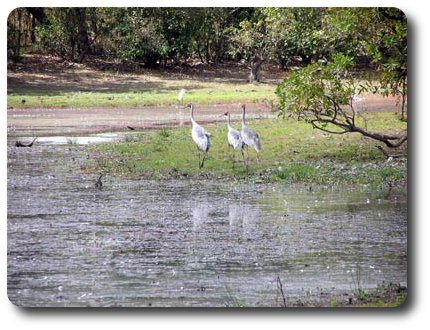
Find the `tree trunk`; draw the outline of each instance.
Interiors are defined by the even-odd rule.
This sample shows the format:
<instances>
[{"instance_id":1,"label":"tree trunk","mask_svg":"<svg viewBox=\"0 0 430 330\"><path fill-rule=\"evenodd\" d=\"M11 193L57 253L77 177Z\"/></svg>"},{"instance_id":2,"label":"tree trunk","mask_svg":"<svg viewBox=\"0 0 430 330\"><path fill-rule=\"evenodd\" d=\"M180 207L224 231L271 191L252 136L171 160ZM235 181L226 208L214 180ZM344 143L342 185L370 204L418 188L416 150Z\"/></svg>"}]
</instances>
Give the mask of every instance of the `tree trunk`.
<instances>
[{"instance_id":1,"label":"tree trunk","mask_svg":"<svg viewBox=\"0 0 430 330\"><path fill-rule=\"evenodd\" d=\"M44 12L44 8L40 7L26 7L27 11L31 14L31 22L30 39L33 44L36 42L36 36L35 29L37 24L45 24L46 20L46 16Z\"/></svg>"},{"instance_id":2,"label":"tree trunk","mask_svg":"<svg viewBox=\"0 0 430 330\"><path fill-rule=\"evenodd\" d=\"M403 81L401 94L402 98L401 113L401 119L402 121L406 121L406 102L407 98L406 85L406 81Z\"/></svg>"},{"instance_id":3,"label":"tree trunk","mask_svg":"<svg viewBox=\"0 0 430 330\"><path fill-rule=\"evenodd\" d=\"M90 49L90 44L88 34L88 30L86 18L86 9L84 8L76 8L75 11L76 18L78 23L78 43L79 45L78 50L79 52L78 61L80 64L83 60L85 56Z\"/></svg>"},{"instance_id":4,"label":"tree trunk","mask_svg":"<svg viewBox=\"0 0 430 330\"><path fill-rule=\"evenodd\" d=\"M14 56L16 60L18 60L20 56L21 48L21 41L22 31L21 33L22 27L21 21L22 17L22 14L20 9L18 9L17 12L18 26L18 30L16 42L16 46L14 49Z\"/></svg>"},{"instance_id":5,"label":"tree trunk","mask_svg":"<svg viewBox=\"0 0 430 330\"><path fill-rule=\"evenodd\" d=\"M260 82L261 78L261 66L265 59L257 58L251 62L251 71L248 80L249 84L250 83Z\"/></svg>"}]
</instances>

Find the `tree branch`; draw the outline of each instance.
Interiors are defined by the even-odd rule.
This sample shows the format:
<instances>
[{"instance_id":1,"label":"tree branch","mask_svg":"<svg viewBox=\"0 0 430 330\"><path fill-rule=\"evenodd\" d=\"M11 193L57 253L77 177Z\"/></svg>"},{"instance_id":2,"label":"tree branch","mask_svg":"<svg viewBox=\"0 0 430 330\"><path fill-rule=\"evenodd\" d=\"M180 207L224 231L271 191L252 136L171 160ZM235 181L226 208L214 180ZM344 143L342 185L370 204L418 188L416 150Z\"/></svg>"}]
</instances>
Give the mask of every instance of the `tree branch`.
<instances>
[{"instance_id":1,"label":"tree branch","mask_svg":"<svg viewBox=\"0 0 430 330\"><path fill-rule=\"evenodd\" d=\"M391 158L396 158L407 157L407 155L401 154L390 155L390 154L379 145L376 145L376 148L381 151L387 160Z\"/></svg>"},{"instance_id":2,"label":"tree branch","mask_svg":"<svg viewBox=\"0 0 430 330\"><path fill-rule=\"evenodd\" d=\"M343 134L349 132L357 132L365 136L382 142L386 145L391 148L396 148L403 144L403 143L407 141L407 134L402 136L396 135L388 135L375 132L370 132L358 127L347 121L347 124L337 121L332 118L328 119L322 118L319 114L314 113L316 119L310 120L310 123L316 128L322 131L334 134ZM341 128L344 131L333 131L317 125L317 123L329 123Z\"/></svg>"},{"instance_id":3,"label":"tree branch","mask_svg":"<svg viewBox=\"0 0 430 330\"><path fill-rule=\"evenodd\" d=\"M320 126L315 123L321 122L330 123L331 123L331 121L322 119L315 119L310 121L313 127L325 132L333 134L344 134L348 132L349 132L349 130L337 131L333 131Z\"/></svg>"}]
</instances>

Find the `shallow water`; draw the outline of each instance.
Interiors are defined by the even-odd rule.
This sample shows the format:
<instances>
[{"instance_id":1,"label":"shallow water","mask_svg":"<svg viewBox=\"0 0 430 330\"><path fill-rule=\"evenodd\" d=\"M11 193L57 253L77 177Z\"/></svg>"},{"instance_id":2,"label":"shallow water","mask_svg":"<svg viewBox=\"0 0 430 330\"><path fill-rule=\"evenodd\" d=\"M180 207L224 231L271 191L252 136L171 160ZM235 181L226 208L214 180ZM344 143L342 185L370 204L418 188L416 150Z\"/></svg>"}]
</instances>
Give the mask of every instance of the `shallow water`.
<instances>
[{"instance_id":1,"label":"shallow water","mask_svg":"<svg viewBox=\"0 0 430 330\"><path fill-rule=\"evenodd\" d=\"M31 148L14 148L10 142L8 149L8 296L13 303L22 306L277 306L277 276L282 281L283 289L288 298L319 299L327 292L345 292L360 288L371 288L385 280L407 285L407 197L405 192L381 190L313 187L282 185L261 185L198 181L162 181L128 180L111 177L103 178L103 189L93 187L98 175L83 174L79 169L87 156L84 145L41 145Z\"/></svg>"},{"instance_id":2,"label":"shallow water","mask_svg":"<svg viewBox=\"0 0 430 330\"><path fill-rule=\"evenodd\" d=\"M84 135L68 136L63 135L45 136L38 136L35 142L39 145L81 145L96 144L116 142L122 140L127 139L127 137L133 138L133 133L117 132L118 133L109 132L101 133ZM10 143L19 141L25 144L29 144L33 139L33 138L24 137L18 138L15 137L9 140Z\"/></svg>"}]
</instances>

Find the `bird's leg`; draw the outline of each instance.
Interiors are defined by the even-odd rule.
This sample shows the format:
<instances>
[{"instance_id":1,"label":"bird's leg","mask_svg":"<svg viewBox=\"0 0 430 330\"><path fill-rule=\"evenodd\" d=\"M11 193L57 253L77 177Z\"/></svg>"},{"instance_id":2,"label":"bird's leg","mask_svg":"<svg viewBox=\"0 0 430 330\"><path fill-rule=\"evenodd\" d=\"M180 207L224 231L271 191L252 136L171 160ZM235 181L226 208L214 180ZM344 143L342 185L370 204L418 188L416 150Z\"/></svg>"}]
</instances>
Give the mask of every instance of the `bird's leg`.
<instances>
[{"instance_id":1,"label":"bird's leg","mask_svg":"<svg viewBox=\"0 0 430 330\"><path fill-rule=\"evenodd\" d=\"M200 162L199 165L199 169L202 169L204 165L205 154L204 156L203 154L203 157Z\"/></svg>"},{"instance_id":2,"label":"bird's leg","mask_svg":"<svg viewBox=\"0 0 430 330\"><path fill-rule=\"evenodd\" d=\"M260 159L258 155L258 151L256 154L256 158L257 162L260 162Z\"/></svg>"},{"instance_id":3,"label":"bird's leg","mask_svg":"<svg viewBox=\"0 0 430 330\"><path fill-rule=\"evenodd\" d=\"M235 166L235 152L234 148L230 145L228 146L230 147L232 151L232 157L231 155L232 162L232 166L234 170Z\"/></svg>"},{"instance_id":4,"label":"bird's leg","mask_svg":"<svg viewBox=\"0 0 430 330\"><path fill-rule=\"evenodd\" d=\"M198 154L199 160L199 170L202 166L201 165L201 154L199 148L197 147Z\"/></svg>"},{"instance_id":5,"label":"bird's leg","mask_svg":"<svg viewBox=\"0 0 430 330\"><path fill-rule=\"evenodd\" d=\"M203 157L200 168L203 168L205 159L206 159L207 153L206 151L203 156Z\"/></svg>"},{"instance_id":6,"label":"bird's leg","mask_svg":"<svg viewBox=\"0 0 430 330\"><path fill-rule=\"evenodd\" d=\"M247 161L245 157L245 155L242 147L241 149L241 153L243 158L244 165L245 165L246 172L248 175L248 166Z\"/></svg>"}]
</instances>

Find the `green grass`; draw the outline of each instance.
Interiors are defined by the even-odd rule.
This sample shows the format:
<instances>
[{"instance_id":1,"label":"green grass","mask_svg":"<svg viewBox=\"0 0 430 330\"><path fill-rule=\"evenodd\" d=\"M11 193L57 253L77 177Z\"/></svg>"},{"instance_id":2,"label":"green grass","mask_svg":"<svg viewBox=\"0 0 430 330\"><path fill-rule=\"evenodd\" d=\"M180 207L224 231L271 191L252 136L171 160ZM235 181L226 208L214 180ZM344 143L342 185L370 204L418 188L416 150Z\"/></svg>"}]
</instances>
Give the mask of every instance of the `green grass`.
<instances>
[{"instance_id":1,"label":"green grass","mask_svg":"<svg viewBox=\"0 0 430 330\"><path fill-rule=\"evenodd\" d=\"M121 92L113 90L112 92L86 92L62 90L54 92L47 90L21 90L17 89L7 95L7 100L8 108L60 108L83 107L87 108L98 107L132 107L151 106L151 107L168 106L178 104L177 96L181 86L175 82L164 84L160 87L153 87L137 91L133 91ZM187 92L185 98L185 102L191 102L199 104L206 104L250 102L267 102L275 99L275 84L265 84L255 85L243 83L219 83L203 82L198 85L191 85L187 88Z\"/></svg>"},{"instance_id":2,"label":"green grass","mask_svg":"<svg viewBox=\"0 0 430 330\"><path fill-rule=\"evenodd\" d=\"M92 157L86 167L88 171L93 171L134 178L148 178L152 179L175 178L218 179L225 180L236 179L257 182L304 182L320 184L337 184L341 183L374 184L374 185L404 183L407 175L407 158L396 159L387 163L383 155L375 146L376 142L363 137L359 134L331 135L312 128L309 124L301 121L278 119L262 119L248 122L248 126L255 129L260 135L262 143L261 162L255 162L255 150L249 150L250 161L247 172L239 151L235 151L236 167L232 166L233 151L227 145L227 129L225 124L206 125L206 129L211 133L211 148L203 169L198 169L198 150L191 139L190 127L143 132L134 139L129 141L93 146L91 150ZM394 114L380 113L375 115L368 115L369 123L383 131L401 130L405 123L401 123ZM241 127L236 123L236 129Z\"/></svg>"}]
</instances>

